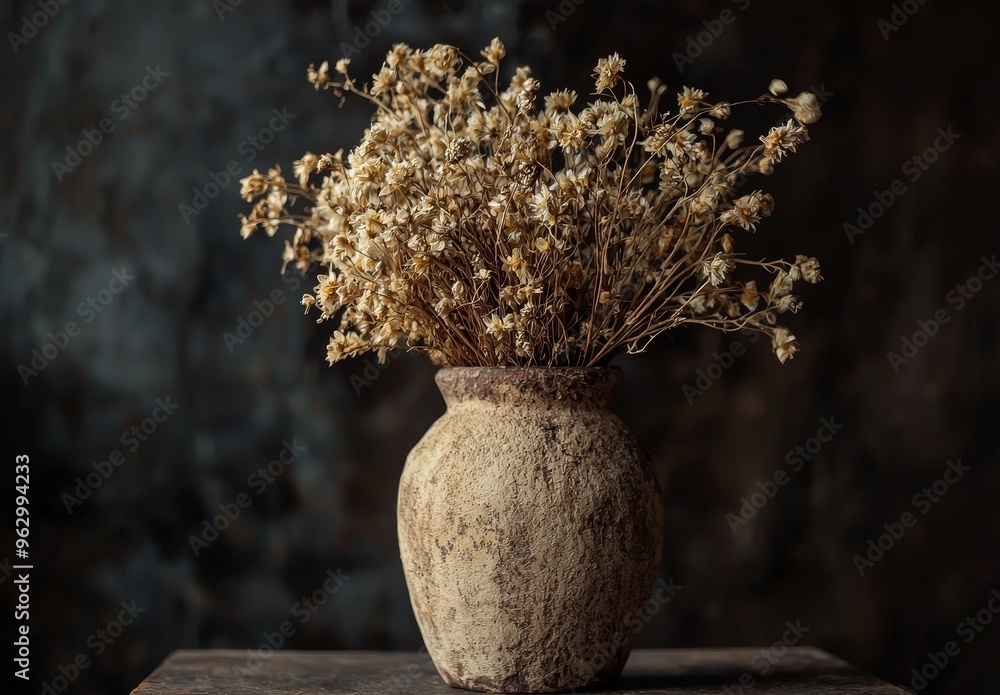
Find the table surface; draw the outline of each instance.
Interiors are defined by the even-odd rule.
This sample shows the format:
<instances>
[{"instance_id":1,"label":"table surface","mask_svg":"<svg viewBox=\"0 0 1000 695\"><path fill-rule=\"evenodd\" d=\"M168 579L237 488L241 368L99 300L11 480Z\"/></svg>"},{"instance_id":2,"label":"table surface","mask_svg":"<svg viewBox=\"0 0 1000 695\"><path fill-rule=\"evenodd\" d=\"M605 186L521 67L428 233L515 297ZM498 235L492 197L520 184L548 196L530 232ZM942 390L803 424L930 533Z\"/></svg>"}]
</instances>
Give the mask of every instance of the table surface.
<instances>
[{"instance_id":1,"label":"table surface","mask_svg":"<svg viewBox=\"0 0 1000 695\"><path fill-rule=\"evenodd\" d=\"M343 651L327 652L286 651L268 652L266 647L259 659L246 650L183 650L172 653L155 672L134 691L132 695L241 695L245 694L308 695L331 694L381 695L415 693L423 695L454 695L463 691L448 687L439 677L427 653ZM725 649L642 649L633 651L616 689L601 691L628 694L713 695L773 694L832 695L898 695L905 692L876 679L821 650L804 647L791 648L772 665L760 655L769 653L755 648ZM766 665L770 668L764 676L760 674Z\"/></svg>"}]
</instances>

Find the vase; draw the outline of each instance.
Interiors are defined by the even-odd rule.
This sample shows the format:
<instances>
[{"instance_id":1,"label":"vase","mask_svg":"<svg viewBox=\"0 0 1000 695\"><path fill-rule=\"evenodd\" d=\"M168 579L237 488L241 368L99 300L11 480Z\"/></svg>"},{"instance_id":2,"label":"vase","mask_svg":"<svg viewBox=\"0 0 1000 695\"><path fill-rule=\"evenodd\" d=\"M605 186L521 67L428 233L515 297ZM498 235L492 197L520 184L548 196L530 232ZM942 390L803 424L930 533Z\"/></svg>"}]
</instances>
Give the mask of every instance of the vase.
<instances>
[{"instance_id":1,"label":"vase","mask_svg":"<svg viewBox=\"0 0 1000 695\"><path fill-rule=\"evenodd\" d=\"M615 368L456 368L441 369L435 377L448 408L409 453L399 484L397 518L400 553L411 604L428 653L446 684L464 689L491 692L559 692L610 685L620 676L642 620L637 620L651 595L661 554L662 516L661 490L647 454L609 405L622 377Z\"/></svg>"}]
</instances>

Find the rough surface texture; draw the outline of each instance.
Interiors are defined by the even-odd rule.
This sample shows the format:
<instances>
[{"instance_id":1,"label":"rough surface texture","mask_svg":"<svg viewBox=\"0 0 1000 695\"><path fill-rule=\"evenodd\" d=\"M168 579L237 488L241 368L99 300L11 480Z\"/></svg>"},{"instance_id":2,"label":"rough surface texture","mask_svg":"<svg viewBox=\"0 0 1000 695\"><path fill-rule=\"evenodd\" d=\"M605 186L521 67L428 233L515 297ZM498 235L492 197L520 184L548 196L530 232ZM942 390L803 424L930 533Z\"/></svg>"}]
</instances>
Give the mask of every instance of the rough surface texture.
<instances>
[{"instance_id":1,"label":"rough surface texture","mask_svg":"<svg viewBox=\"0 0 1000 695\"><path fill-rule=\"evenodd\" d=\"M456 692L442 683L427 655L410 652L313 652L279 651L241 680L233 670L246 667L246 652L229 650L176 651L135 691L133 695L263 695L316 695L351 693L355 695L452 695ZM610 691L622 695L715 695L754 692L782 695L903 695L901 690L858 671L847 663L815 648L792 648L762 677L752 663L761 650L742 649L670 650L636 650L630 657L617 687ZM748 674L755 681L747 688L738 684Z\"/></svg>"},{"instance_id":2,"label":"rough surface texture","mask_svg":"<svg viewBox=\"0 0 1000 695\"><path fill-rule=\"evenodd\" d=\"M493 369L461 368L441 370L437 378L448 409L413 449L404 468L399 488L398 526L401 557L413 608L429 653L446 683L475 690L514 692L550 692L612 683L622 671L651 592L659 561L662 536L661 490L646 455L634 436L606 405L621 377L615 369Z\"/></svg>"}]
</instances>

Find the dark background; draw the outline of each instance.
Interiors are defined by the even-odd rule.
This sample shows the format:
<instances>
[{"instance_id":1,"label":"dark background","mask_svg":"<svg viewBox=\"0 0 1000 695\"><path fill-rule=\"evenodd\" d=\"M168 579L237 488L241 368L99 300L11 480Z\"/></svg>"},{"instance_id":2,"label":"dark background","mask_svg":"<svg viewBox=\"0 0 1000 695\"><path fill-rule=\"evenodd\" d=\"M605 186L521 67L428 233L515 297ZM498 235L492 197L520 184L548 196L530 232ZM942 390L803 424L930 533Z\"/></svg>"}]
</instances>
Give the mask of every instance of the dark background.
<instances>
[{"instance_id":1,"label":"dark background","mask_svg":"<svg viewBox=\"0 0 1000 695\"><path fill-rule=\"evenodd\" d=\"M307 64L337 57L383 2L245 0L221 16L212 2L69 1L15 53L8 39L41 4L0 0L2 27L0 222L0 295L5 511L13 505L13 454L31 455L32 677L35 692L81 653L89 660L68 690L75 693L127 693L176 647L257 648L334 569L351 577L285 646L306 649L415 649L421 645L398 561L394 514L396 484L405 455L443 408L428 361L404 355L377 372L362 359L325 367L326 327L303 317L297 302L304 289L281 282L278 238L239 239L239 183L230 182L186 223L179 209L234 159L240 174L355 143L369 113L362 105L313 91L304 79ZM575 3L550 1L412 1L353 58L354 75L371 75L392 43L453 42L474 54L496 34L507 43L509 64L532 63L545 91L568 86L586 93L595 60L617 49L637 86L656 73L674 90L691 84L729 101L758 95L773 77L830 94L808 143L769 179L754 182L773 193L778 208L745 249L766 257L818 256L826 281L805 291L806 308L789 322L803 353L783 367L760 340L696 396L686 392L735 338L696 328L661 339L648 354L617 361L627 374L617 409L649 448L665 486L666 532L662 573L684 587L643 629L638 646L771 645L796 619L810 629L801 643L822 647L894 683L911 684L912 673L953 640L961 650L923 692L1000 692L1000 624L986 625L967 643L955 630L1000 588L998 417L1000 281L988 282L961 310L946 297L1000 249L997 223L997 5L928 0L894 32L878 26L895 11L889 2L660 1ZM196 557L188 539L241 492L251 492L253 504ZM853 558L909 510L917 522L861 577ZM749 523L731 531L727 516L783 468L791 478ZM843 228L898 178L907 189L853 244ZM52 166L107 116L116 128L60 182ZM247 479L293 438L307 449L258 496ZM125 461L70 513L63 497L116 448ZM124 267L136 278L87 324L76 308ZM941 308L949 318L908 363L892 366L887 357ZM133 599L144 612L99 656L87 641ZM844 427L795 474L785 459L830 417ZM244 343L227 345L223 337L275 291L285 300ZM923 514L912 500L958 459L972 469ZM151 416L158 397L179 406L134 452L122 445L121 435ZM913 182L902 167L949 127L961 137ZM72 320L81 331L35 376L17 370ZM241 148L283 107L296 118L250 163ZM157 66L170 74L122 119L114 101ZM675 59L727 8L734 20L679 69ZM12 580L3 573L3 645L10 644ZM13 524L4 522L0 563L13 556Z\"/></svg>"}]
</instances>

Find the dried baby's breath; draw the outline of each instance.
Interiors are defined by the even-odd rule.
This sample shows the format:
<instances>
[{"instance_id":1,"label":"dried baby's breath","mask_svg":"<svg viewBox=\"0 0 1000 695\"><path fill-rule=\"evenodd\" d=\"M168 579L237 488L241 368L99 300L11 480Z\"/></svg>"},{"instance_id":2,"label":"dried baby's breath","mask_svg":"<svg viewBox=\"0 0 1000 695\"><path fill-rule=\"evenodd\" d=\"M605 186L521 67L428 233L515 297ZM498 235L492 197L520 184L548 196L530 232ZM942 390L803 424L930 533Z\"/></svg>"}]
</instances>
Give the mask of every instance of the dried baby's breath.
<instances>
[{"instance_id":1,"label":"dried baby's breath","mask_svg":"<svg viewBox=\"0 0 1000 695\"><path fill-rule=\"evenodd\" d=\"M787 87L786 83L782 80L778 79L773 79L769 85L768 90L771 94L775 96L779 96L787 92Z\"/></svg>"},{"instance_id":2,"label":"dried baby's breath","mask_svg":"<svg viewBox=\"0 0 1000 695\"><path fill-rule=\"evenodd\" d=\"M713 102L703 90L685 86L677 96L677 115L659 110L666 86L653 78L645 104L624 76L625 61L616 53L600 61L594 71L595 92L588 100L567 89L544 94L528 68L519 67L505 87L497 79L506 48L495 38L476 61L445 44L423 51L396 44L369 85L359 86L349 75L349 60L310 66L307 78L317 88L369 100L377 110L360 143L350 153L305 154L293 164L294 179L288 182L277 167L242 179L241 196L255 204L240 226L244 237L261 228L270 236L283 223L296 229L281 258L302 272L318 264L325 269L302 304L337 325L326 351L330 362L373 350L382 358L394 347L426 352L440 364L494 366L584 366L604 364L618 351L641 352L657 334L684 324L700 324L724 330L751 329L767 334L782 363L799 349L794 335L777 325L777 314L796 311L802 303L791 292L796 281L819 282L819 262L801 254L794 262L750 260L736 252L732 230L752 231L774 208L771 196L759 190L736 191L748 174L767 173L809 137L805 126L820 117L818 100L808 92L786 99L784 82L773 80L768 93L746 103ZM735 107L778 103L792 111L793 118L745 146L743 131L722 126ZM757 280L739 277L746 272L770 278L759 291Z\"/></svg>"}]
</instances>

